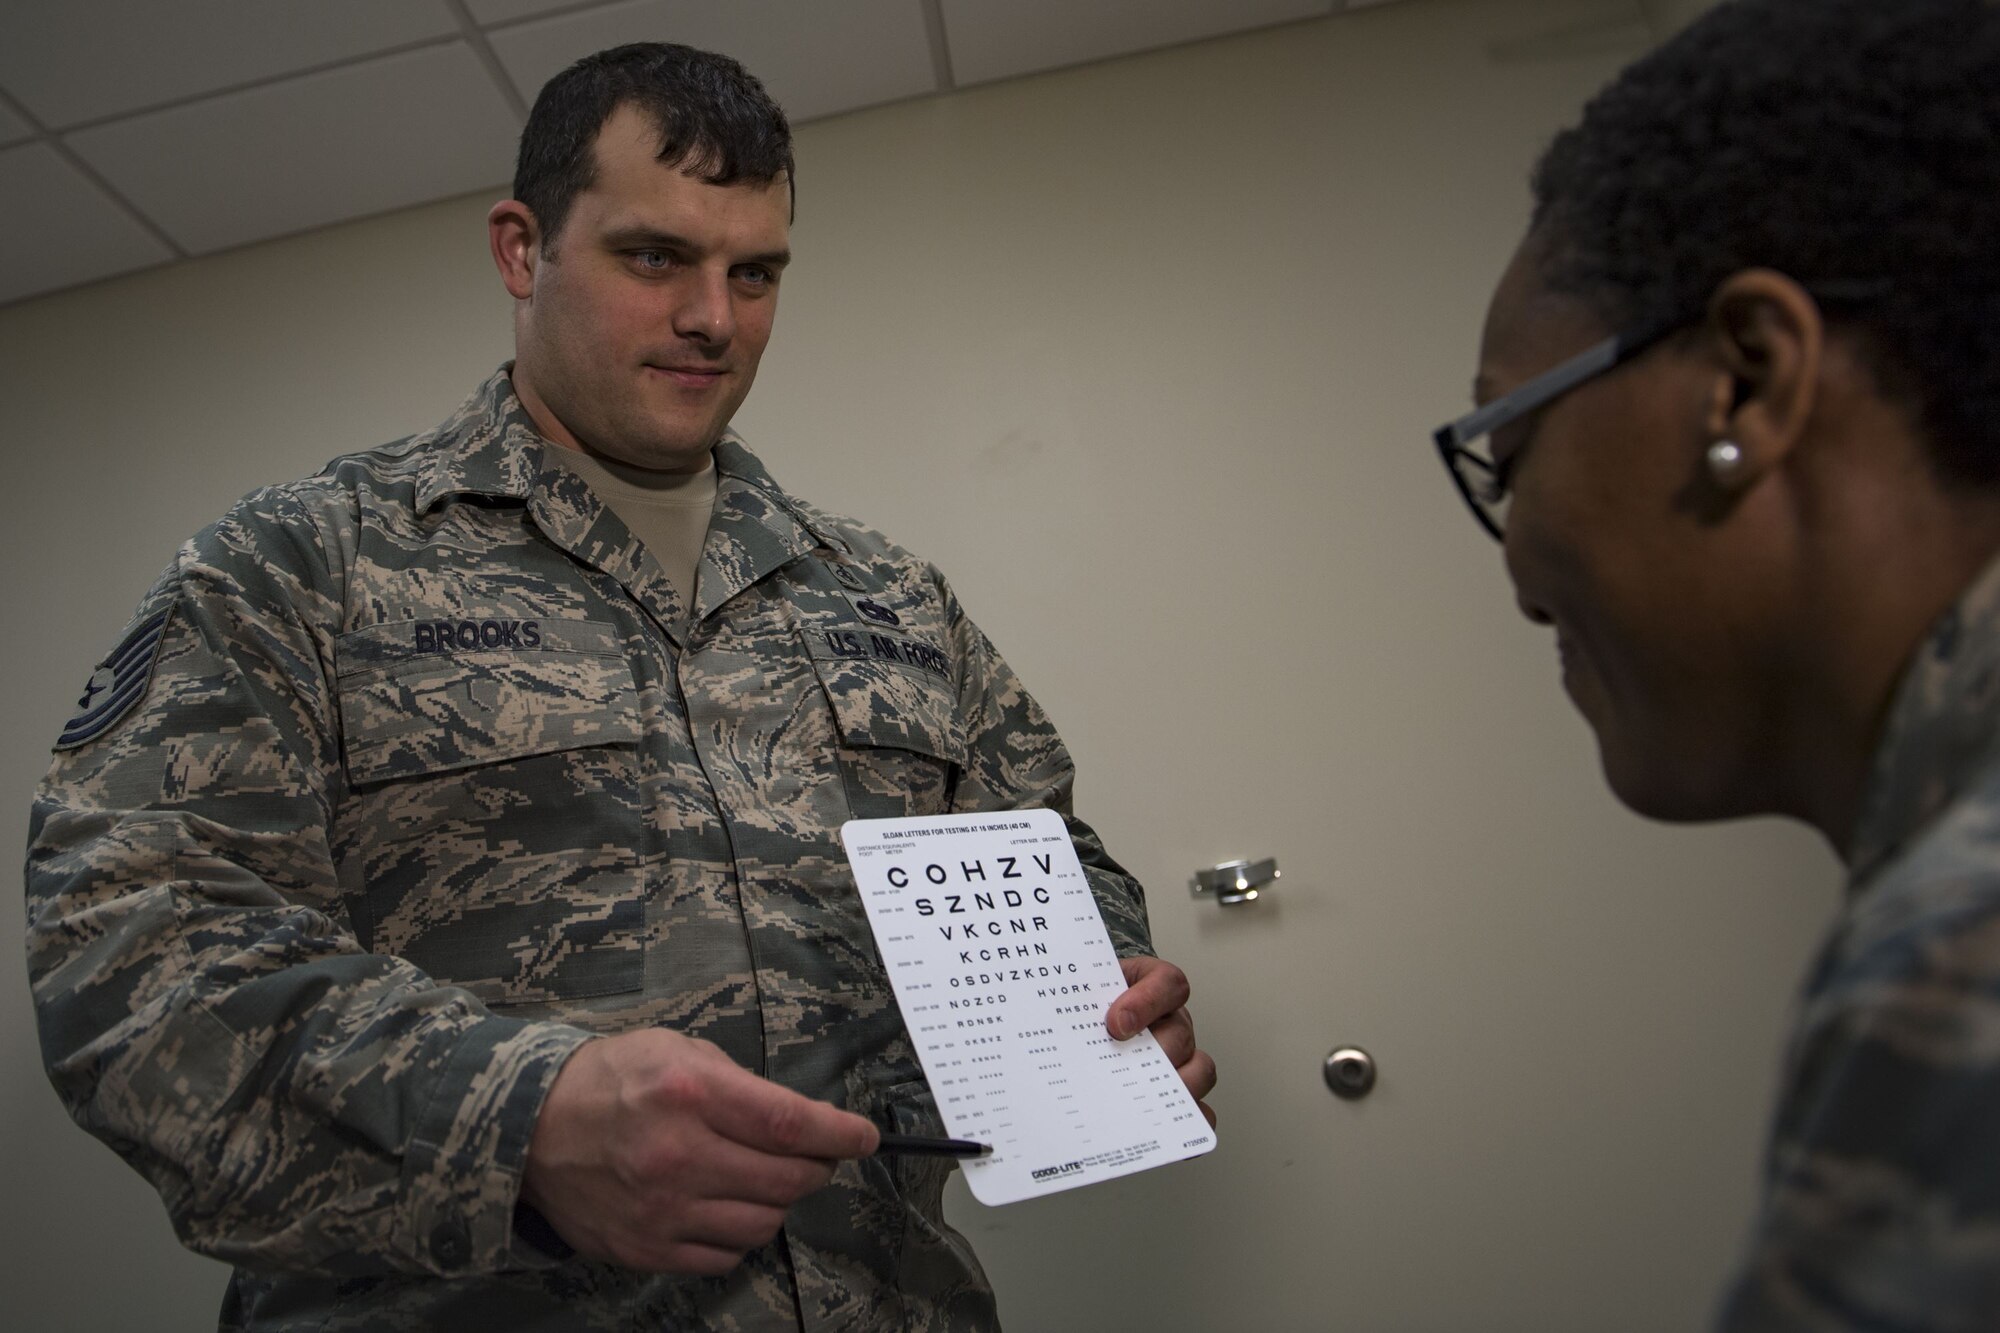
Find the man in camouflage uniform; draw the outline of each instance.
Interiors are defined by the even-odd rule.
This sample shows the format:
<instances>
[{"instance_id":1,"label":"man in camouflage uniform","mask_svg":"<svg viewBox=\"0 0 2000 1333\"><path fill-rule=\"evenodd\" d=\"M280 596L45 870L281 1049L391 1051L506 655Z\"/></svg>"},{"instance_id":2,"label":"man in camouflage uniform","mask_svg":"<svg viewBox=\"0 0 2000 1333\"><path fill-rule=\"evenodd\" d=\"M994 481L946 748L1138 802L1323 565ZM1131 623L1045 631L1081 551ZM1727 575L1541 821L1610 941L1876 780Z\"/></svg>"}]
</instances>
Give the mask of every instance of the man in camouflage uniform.
<instances>
[{"instance_id":1,"label":"man in camouflage uniform","mask_svg":"<svg viewBox=\"0 0 2000 1333\"><path fill-rule=\"evenodd\" d=\"M996 1327L994 1299L972 1254L941 1219L939 1159L871 1156L879 1130L942 1131L836 839L844 819L1046 806L1068 813L1073 770L1055 731L934 570L871 531L789 497L726 426L749 387L771 323L791 211L789 139L781 113L733 61L650 45L601 53L551 81L525 130L516 193L490 219L495 259L516 302L517 356L435 431L335 462L317 477L253 494L183 548L89 685L36 802L28 869L31 970L48 1070L75 1117L157 1185L186 1245L237 1265L223 1319L235 1328L982 1329ZM1186 979L1150 952L1141 892L1080 821L1074 838L1133 986L1107 1016L1114 1036L1153 1026L1199 1098L1214 1082L1185 1012ZM580 454L635 474L714 474L696 578L677 577L588 478Z\"/></svg>"},{"instance_id":2,"label":"man in camouflage uniform","mask_svg":"<svg viewBox=\"0 0 2000 1333\"><path fill-rule=\"evenodd\" d=\"M1553 144L1534 175L1535 220L1490 304L1474 412L1438 432L1466 499L1503 549L1521 610L1557 635L1566 689L1595 733L1608 783L1633 810L1676 821L1784 813L1815 825L1849 866L1848 893L1802 995L1767 1158L1764 1204L1717 1319L1726 1333L1976 1333L2000 1328L2000 310L1992 250L2000 232L2000 4L1976 0L1730 0L1621 74Z\"/></svg>"}]
</instances>

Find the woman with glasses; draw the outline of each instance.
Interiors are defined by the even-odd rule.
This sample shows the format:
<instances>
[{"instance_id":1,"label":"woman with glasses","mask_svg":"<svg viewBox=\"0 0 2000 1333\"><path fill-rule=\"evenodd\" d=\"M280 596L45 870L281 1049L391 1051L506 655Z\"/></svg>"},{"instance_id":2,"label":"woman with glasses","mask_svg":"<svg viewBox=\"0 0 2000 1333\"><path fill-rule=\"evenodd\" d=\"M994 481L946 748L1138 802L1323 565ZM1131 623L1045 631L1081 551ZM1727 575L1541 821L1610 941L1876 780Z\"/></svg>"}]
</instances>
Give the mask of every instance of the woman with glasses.
<instances>
[{"instance_id":1,"label":"woman with glasses","mask_svg":"<svg viewBox=\"0 0 2000 1333\"><path fill-rule=\"evenodd\" d=\"M1767 1163L1765 1204L1720 1319L1726 1329L2000 1330L2000 6L1983 0L1732 0L1620 75L1552 145L1535 174L1533 224L1490 302L1471 414L1437 431L1437 445L1474 517L1499 542L1524 615L1555 632L1565 688L1596 734L1607 782L1633 810L1672 821L1787 813L1820 829L1846 864L1851 886L1800 1002Z\"/></svg>"}]
</instances>

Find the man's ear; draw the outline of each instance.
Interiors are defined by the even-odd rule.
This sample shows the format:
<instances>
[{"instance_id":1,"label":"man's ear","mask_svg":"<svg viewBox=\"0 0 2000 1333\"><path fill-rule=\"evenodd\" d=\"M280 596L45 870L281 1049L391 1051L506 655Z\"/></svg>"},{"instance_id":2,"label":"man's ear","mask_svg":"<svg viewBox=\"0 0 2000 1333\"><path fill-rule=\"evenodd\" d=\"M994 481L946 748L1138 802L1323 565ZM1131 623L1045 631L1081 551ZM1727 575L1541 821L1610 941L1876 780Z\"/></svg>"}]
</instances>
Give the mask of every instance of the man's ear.
<instances>
[{"instance_id":1,"label":"man's ear","mask_svg":"<svg viewBox=\"0 0 2000 1333\"><path fill-rule=\"evenodd\" d=\"M542 260L540 228L534 214L524 203L509 199L496 204L489 212L488 221L490 251L507 290L518 301L532 297L537 271Z\"/></svg>"},{"instance_id":2,"label":"man's ear","mask_svg":"<svg viewBox=\"0 0 2000 1333\"><path fill-rule=\"evenodd\" d=\"M1704 428L1710 441L1733 443L1741 453L1727 474L1730 488L1742 489L1782 464L1805 434L1817 397L1826 326L1815 302L1798 282L1771 269L1748 269L1735 274L1719 285L1708 306L1707 328L1717 361L1715 382L1704 411Z\"/></svg>"}]
</instances>

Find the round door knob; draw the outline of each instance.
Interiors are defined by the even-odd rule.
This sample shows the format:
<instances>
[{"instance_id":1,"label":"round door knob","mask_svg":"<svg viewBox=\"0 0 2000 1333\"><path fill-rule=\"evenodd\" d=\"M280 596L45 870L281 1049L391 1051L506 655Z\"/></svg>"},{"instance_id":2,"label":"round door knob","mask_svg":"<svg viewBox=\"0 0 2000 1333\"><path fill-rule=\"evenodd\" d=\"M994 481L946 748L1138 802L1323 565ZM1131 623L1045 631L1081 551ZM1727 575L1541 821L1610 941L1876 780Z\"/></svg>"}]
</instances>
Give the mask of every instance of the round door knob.
<instances>
[{"instance_id":1,"label":"round door knob","mask_svg":"<svg viewBox=\"0 0 2000 1333\"><path fill-rule=\"evenodd\" d=\"M1326 1058L1324 1065L1324 1077L1328 1087L1335 1095L1348 1100L1358 1099L1367 1095L1376 1084L1377 1071L1374 1059L1366 1050L1356 1047L1343 1047L1332 1051Z\"/></svg>"}]
</instances>

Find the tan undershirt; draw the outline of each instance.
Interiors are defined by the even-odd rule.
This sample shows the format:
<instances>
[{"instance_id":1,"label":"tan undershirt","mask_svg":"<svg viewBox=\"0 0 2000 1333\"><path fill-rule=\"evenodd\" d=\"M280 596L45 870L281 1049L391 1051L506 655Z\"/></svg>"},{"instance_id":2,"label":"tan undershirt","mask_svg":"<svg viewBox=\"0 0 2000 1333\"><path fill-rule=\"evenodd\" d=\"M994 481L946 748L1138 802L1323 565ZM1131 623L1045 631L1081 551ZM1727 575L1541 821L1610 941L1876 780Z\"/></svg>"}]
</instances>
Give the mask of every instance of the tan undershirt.
<instances>
[{"instance_id":1,"label":"tan undershirt","mask_svg":"<svg viewBox=\"0 0 2000 1333\"><path fill-rule=\"evenodd\" d=\"M704 470L693 475L666 474L633 467L552 444L547 451L560 464L582 478L655 557L687 608L693 609L699 561L717 493L717 477L712 458Z\"/></svg>"}]
</instances>

